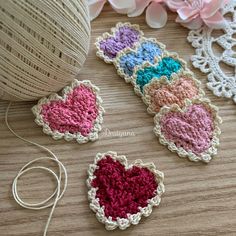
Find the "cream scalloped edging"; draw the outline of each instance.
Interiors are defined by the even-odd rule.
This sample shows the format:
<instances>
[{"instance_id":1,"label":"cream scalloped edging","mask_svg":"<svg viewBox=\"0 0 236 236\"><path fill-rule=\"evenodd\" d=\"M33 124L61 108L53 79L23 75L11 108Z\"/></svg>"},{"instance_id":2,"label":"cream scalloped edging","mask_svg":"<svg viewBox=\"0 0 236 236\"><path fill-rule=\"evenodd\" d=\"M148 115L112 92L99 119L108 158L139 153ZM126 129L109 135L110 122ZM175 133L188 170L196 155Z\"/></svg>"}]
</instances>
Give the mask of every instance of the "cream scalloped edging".
<instances>
[{"instance_id":1,"label":"cream scalloped edging","mask_svg":"<svg viewBox=\"0 0 236 236\"><path fill-rule=\"evenodd\" d=\"M137 225L141 219L142 216L148 217L151 214L153 206L158 206L161 201L161 196L165 191L164 183L163 182L164 178L164 174L160 171L156 169L155 163L143 163L142 160L136 160L133 164L129 164L125 156L123 155L117 155L116 152L109 151L105 153L97 153L97 154L94 160L94 163L89 165L88 172L88 178L86 182L89 190L88 193L88 198L90 203L90 207L96 214L98 221L104 224L107 230L113 230L118 227L122 230L126 229L128 227L133 224L133 225ZM98 168L97 164L101 159L105 158L106 155L108 155L115 160L120 162L124 166L126 170L132 168L133 166L144 167L150 170L155 176L158 186L156 192L156 196L148 200L148 205L142 209L140 206L140 211L135 214L128 214L128 218L120 218L118 216L116 220L112 220L112 217L106 217L104 211L104 206L100 206L98 197L96 199L96 193L97 189L91 186L92 181L96 178L94 175L95 170Z\"/></svg>"},{"instance_id":2,"label":"cream scalloped edging","mask_svg":"<svg viewBox=\"0 0 236 236\"><path fill-rule=\"evenodd\" d=\"M205 92L201 89L201 82L195 78L194 74L191 71L187 70L181 70L180 72L172 74L170 79L169 80L166 76L162 76L159 78L154 78L147 84L143 87L143 94L142 99L144 103L148 106L147 111L149 114L154 115L158 112L154 108L151 96L148 93L149 86L150 87L154 85L160 86L160 88L173 84L179 80L179 78L185 78L193 81L194 85L197 89L198 90L198 94L192 98L192 99L204 97L205 96ZM183 100L185 101L187 98Z\"/></svg>"},{"instance_id":3,"label":"cream scalloped edging","mask_svg":"<svg viewBox=\"0 0 236 236\"><path fill-rule=\"evenodd\" d=\"M62 96L60 96L56 93L52 94L47 98L45 97L39 100L37 105L35 105L32 109L32 111L36 117L35 121L38 125L43 127L43 131L44 133L53 137L53 139L58 140L62 138L63 138L67 141L70 141L74 139L79 143L85 143L89 141L94 141L98 139L98 134L101 130L101 125L103 121L103 115L105 111L103 107L102 106L102 100L100 96L98 95L99 89L98 87L94 85L88 80L81 81L75 80L71 83L71 85L70 86L66 86L62 91ZM98 115L90 132L87 136L83 136L80 132L73 134L69 132L62 133L58 131L53 131L50 127L44 120L41 114L42 106L43 105L48 103L52 101L58 100L65 101L68 93L72 92L74 88L75 88L81 85L85 85L90 88L92 89L92 90L96 96L96 104L98 108Z\"/></svg>"},{"instance_id":4,"label":"cream scalloped edging","mask_svg":"<svg viewBox=\"0 0 236 236\"><path fill-rule=\"evenodd\" d=\"M166 46L158 41L154 38L148 38L142 37L139 41L134 44L132 48L127 47L119 52L118 52L116 57L113 61L114 64L117 70L118 75L123 78L124 78L126 83L130 83L132 80L132 74L131 76L125 73L123 68L121 67L120 66L120 58L130 53L137 53L142 43L147 42L151 42L157 45L162 52L161 55L155 57L154 59L155 63L158 62L158 57L162 57L164 55L165 49ZM144 61L143 63L145 63Z\"/></svg>"},{"instance_id":5,"label":"cream scalloped edging","mask_svg":"<svg viewBox=\"0 0 236 236\"><path fill-rule=\"evenodd\" d=\"M100 45L100 43L101 41L111 37L114 37L116 32L117 31L118 31L120 27L126 26L132 28L137 31L139 32L139 38L141 39L144 34L143 33L140 29L139 25L135 24L131 24L128 22L124 23L118 22L115 27L112 27L111 29L111 33L106 32L101 36L96 39L95 45L97 49L96 55L100 58L104 60L106 63L111 64L112 64L115 58L110 58L104 54L103 50L101 50Z\"/></svg>"},{"instance_id":6,"label":"cream scalloped edging","mask_svg":"<svg viewBox=\"0 0 236 236\"><path fill-rule=\"evenodd\" d=\"M181 109L177 104L173 104L173 105L169 107L165 106L161 108L159 114L158 112L154 118L155 127L154 128L154 132L159 138L160 143L167 146L170 151L175 152L181 157L187 157L190 159L189 160L197 162L198 161L202 161L207 163L211 160L213 156L217 154L217 148L219 145L219 136L221 132L219 126L222 122L222 120L218 115L218 109L216 106L212 105L209 99L205 98L199 98L195 99L191 99L193 100L186 99L184 108ZM211 113L213 117L213 123L214 127L213 134L210 147L205 151L199 155L194 154L193 152L189 151L186 150L181 147L177 147L174 142L167 140L161 131L160 121L163 116L168 113L171 112L185 113L190 105L194 105L192 104L203 104Z\"/></svg>"}]
</instances>

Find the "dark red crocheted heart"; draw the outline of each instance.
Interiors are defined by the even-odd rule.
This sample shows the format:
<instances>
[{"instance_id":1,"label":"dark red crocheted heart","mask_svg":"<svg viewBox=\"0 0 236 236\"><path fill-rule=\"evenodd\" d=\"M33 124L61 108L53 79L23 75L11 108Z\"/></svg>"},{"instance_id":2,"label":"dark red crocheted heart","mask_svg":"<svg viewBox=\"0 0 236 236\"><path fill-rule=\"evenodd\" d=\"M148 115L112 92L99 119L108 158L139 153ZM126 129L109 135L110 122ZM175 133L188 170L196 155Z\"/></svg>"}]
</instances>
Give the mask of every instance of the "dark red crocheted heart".
<instances>
[{"instance_id":1,"label":"dark red crocheted heart","mask_svg":"<svg viewBox=\"0 0 236 236\"><path fill-rule=\"evenodd\" d=\"M127 218L128 213L132 214L136 214L140 211L139 207L143 208L148 205L148 199L153 198L156 194L158 183L156 182L154 174L148 169L143 167L134 166L126 171L125 167L118 161L113 159L109 156L105 156L107 157L102 159L96 164L99 168L95 170L94 174L96 178L92 181L92 185L94 188L98 188L96 192L96 198L98 198L100 206L104 206L105 216L107 217L111 216L114 221L117 217L122 218Z\"/></svg>"}]
</instances>

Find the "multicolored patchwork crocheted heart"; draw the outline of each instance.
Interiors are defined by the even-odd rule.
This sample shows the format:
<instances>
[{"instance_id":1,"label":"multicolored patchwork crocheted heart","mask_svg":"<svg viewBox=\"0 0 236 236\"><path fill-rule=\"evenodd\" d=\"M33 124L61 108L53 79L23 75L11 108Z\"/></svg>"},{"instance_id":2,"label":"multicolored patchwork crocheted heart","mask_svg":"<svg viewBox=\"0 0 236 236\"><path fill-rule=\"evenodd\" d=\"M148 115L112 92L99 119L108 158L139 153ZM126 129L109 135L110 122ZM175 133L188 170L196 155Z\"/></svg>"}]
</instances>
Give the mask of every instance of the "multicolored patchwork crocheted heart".
<instances>
[{"instance_id":1,"label":"multicolored patchwork crocheted heart","mask_svg":"<svg viewBox=\"0 0 236 236\"><path fill-rule=\"evenodd\" d=\"M170 106L173 104L177 104L182 108L185 104L185 99L190 99L204 96L205 93L203 91L200 87L200 82L194 78L193 74L185 71L172 75L170 82L166 77L162 77L159 79L152 79L148 84L144 86L143 93L143 99L145 103L148 107L147 110L150 114L154 114L158 113L163 106Z\"/></svg>"},{"instance_id":2,"label":"multicolored patchwork crocheted heart","mask_svg":"<svg viewBox=\"0 0 236 236\"><path fill-rule=\"evenodd\" d=\"M58 94L53 94L48 97L50 98L44 98L40 99L37 105L32 108L32 110L36 117L35 121L38 125L43 126L43 130L46 134L51 135L55 140L63 138L68 141L75 139L79 143L84 143L90 140L93 141L98 138L98 133L101 129L101 125L103 120L102 116L104 112L104 110L101 104L102 100L98 94L99 89L95 86L88 80L82 81L74 80L71 85L64 88L62 92L63 96L59 96Z\"/></svg>"},{"instance_id":3,"label":"multicolored patchwork crocheted heart","mask_svg":"<svg viewBox=\"0 0 236 236\"><path fill-rule=\"evenodd\" d=\"M127 48L118 53L115 60L113 62L117 69L118 74L125 79L126 82L131 82L131 76L133 75L134 69L137 66L141 65L145 62L148 61L153 64L157 61L156 58L162 55L165 48L165 46L157 41L156 39L150 39L142 38L138 43L134 44L133 49L129 48Z\"/></svg>"},{"instance_id":4,"label":"multicolored patchwork crocheted heart","mask_svg":"<svg viewBox=\"0 0 236 236\"><path fill-rule=\"evenodd\" d=\"M211 160L212 156L217 154L217 148L219 144L219 138L220 132L219 125L221 122L221 120L217 113L217 109L215 106L211 105L208 99L199 98L201 99L187 100L186 105L182 110L179 106L175 104L170 107L165 107L161 108L160 112L154 117L155 125L154 132L159 137L160 143L167 145L170 150L178 153L179 156L184 157L188 157L192 161L200 161L208 162Z\"/></svg>"},{"instance_id":5,"label":"multicolored patchwork crocheted heart","mask_svg":"<svg viewBox=\"0 0 236 236\"><path fill-rule=\"evenodd\" d=\"M118 52L128 47L132 47L135 43L139 41L143 34L144 33L140 30L138 25L132 25L129 23L118 23L115 27L111 29L112 34L108 33L103 33L102 37L98 37L96 42L95 45L97 48L97 56L98 56L103 59L106 63L112 63Z\"/></svg>"},{"instance_id":6,"label":"multicolored patchwork crocheted heart","mask_svg":"<svg viewBox=\"0 0 236 236\"><path fill-rule=\"evenodd\" d=\"M134 76L132 78L132 83L134 86L135 92L140 96L142 96L143 92L143 87L149 83L153 78L159 79L163 76L164 76L169 80L173 79L170 77L174 74L186 69L186 62L179 58L177 54L173 53L172 54L165 52L165 56L163 58L159 58L158 62L154 65L149 62L144 63L142 66L135 68Z\"/></svg>"},{"instance_id":7,"label":"multicolored patchwork crocheted heart","mask_svg":"<svg viewBox=\"0 0 236 236\"><path fill-rule=\"evenodd\" d=\"M143 214L146 217L151 214L153 206L158 206L161 200L161 196L164 192L164 186L163 182L164 176L162 172L158 171L153 163L148 163L144 164L141 160L136 160L133 164L129 165L125 156L119 156L114 152L108 152L103 154L99 153L96 156L94 163L89 166L88 173L89 177L87 183L89 189L88 196L90 203L90 207L96 214L97 219L104 224L107 230L112 230L118 227L123 230L130 226L131 224L135 225L138 224Z\"/></svg>"}]
</instances>

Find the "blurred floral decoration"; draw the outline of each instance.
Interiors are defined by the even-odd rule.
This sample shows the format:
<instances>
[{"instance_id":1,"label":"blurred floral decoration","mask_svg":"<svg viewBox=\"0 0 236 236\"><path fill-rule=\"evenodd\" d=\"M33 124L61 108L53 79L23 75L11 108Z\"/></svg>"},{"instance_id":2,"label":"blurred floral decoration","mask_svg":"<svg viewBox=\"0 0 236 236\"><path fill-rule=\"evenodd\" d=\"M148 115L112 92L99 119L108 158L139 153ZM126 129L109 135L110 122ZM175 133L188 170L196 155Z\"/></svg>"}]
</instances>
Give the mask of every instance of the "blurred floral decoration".
<instances>
[{"instance_id":1,"label":"blurred floral decoration","mask_svg":"<svg viewBox=\"0 0 236 236\"><path fill-rule=\"evenodd\" d=\"M148 25L152 28L162 28L166 24L168 16L167 13L167 9L177 13L176 21L185 27L192 29L197 29L204 25L214 29L224 28L225 24L225 19L223 18L221 10L224 6L230 0L88 0L91 20L95 19L101 12L105 4L109 3L114 10L118 13L122 14L126 14L130 17L135 17L141 15L146 9L146 21Z\"/></svg>"}]
</instances>

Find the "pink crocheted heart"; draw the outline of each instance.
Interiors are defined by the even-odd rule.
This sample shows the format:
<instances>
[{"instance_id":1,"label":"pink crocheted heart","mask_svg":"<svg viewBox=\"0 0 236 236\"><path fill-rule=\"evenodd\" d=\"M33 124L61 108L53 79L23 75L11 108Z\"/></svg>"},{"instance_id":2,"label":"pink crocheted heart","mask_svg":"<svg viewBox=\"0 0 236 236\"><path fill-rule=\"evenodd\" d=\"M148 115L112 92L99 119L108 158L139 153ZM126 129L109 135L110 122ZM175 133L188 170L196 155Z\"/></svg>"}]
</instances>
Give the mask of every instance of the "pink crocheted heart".
<instances>
[{"instance_id":1,"label":"pink crocheted heart","mask_svg":"<svg viewBox=\"0 0 236 236\"><path fill-rule=\"evenodd\" d=\"M161 130L167 140L173 142L179 148L181 147L186 150L198 155L210 148L212 139L214 127L213 122L213 118L211 113L204 105L200 104L196 104L189 106L185 113L179 112L170 112L166 114L162 117L160 122Z\"/></svg>"},{"instance_id":2,"label":"pink crocheted heart","mask_svg":"<svg viewBox=\"0 0 236 236\"><path fill-rule=\"evenodd\" d=\"M118 218L127 218L129 214L135 214L140 211L140 207L143 208L148 205L148 201L156 195L158 184L153 173L149 169L144 167L134 166L127 170L119 161L115 161L110 155L106 155L106 157L100 160L97 164L98 168L94 172L95 179L91 183L92 187L97 188L96 194L96 198L98 198L100 206L104 206L104 211L107 218L110 216L114 221Z\"/></svg>"},{"instance_id":3,"label":"pink crocheted heart","mask_svg":"<svg viewBox=\"0 0 236 236\"><path fill-rule=\"evenodd\" d=\"M60 99L58 100L53 100L48 103L42 105L41 114L43 118L44 122L48 124L52 131L58 131L61 133L69 132L73 134L78 132L82 134L80 135L86 136L89 134L94 125L94 121L95 121L98 115L98 107L96 103L96 95L89 86L81 85L73 89L73 91L67 94L65 100Z\"/></svg>"}]
</instances>

